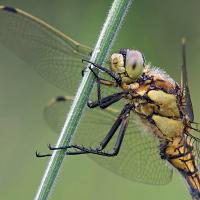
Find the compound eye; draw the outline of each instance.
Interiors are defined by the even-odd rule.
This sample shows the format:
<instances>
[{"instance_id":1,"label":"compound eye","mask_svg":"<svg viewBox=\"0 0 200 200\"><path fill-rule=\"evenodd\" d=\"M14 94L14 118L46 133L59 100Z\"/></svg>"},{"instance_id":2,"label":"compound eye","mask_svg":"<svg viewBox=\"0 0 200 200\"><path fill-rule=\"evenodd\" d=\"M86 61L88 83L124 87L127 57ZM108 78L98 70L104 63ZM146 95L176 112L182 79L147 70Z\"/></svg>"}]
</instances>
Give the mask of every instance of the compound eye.
<instances>
[{"instance_id":1,"label":"compound eye","mask_svg":"<svg viewBox=\"0 0 200 200\"><path fill-rule=\"evenodd\" d=\"M140 52L136 50L129 50L127 51L126 62L126 71L129 77L133 79L137 79L143 72L144 66L144 62L143 57L141 53L142 52Z\"/></svg>"}]
</instances>

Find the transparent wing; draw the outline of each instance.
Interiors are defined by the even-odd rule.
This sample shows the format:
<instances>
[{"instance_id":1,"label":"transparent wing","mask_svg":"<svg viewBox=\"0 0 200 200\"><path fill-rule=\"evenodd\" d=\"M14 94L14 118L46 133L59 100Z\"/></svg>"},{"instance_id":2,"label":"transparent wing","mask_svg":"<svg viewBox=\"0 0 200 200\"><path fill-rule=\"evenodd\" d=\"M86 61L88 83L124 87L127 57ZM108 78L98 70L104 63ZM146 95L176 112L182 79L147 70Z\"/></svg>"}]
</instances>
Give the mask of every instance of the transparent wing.
<instances>
[{"instance_id":1,"label":"transparent wing","mask_svg":"<svg viewBox=\"0 0 200 200\"><path fill-rule=\"evenodd\" d=\"M191 121L195 120L194 119L194 116L192 103L190 95L190 90L189 90L187 74L186 59L186 51L185 40L183 37L182 42L182 56L183 62L181 68L181 89L182 95L185 101L185 111L188 115Z\"/></svg>"},{"instance_id":2,"label":"transparent wing","mask_svg":"<svg viewBox=\"0 0 200 200\"><path fill-rule=\"evenodd\" d=\"M169 169L165 161L160 158L159 151L159 141L154 137L152 132L136 114L131 113L131 117L127 131L119 153L116 157L110 158L93 155L89 155L89 157L102 166L119 175L128 179L151 184L166 184L172 179L172 170ZM114 108L109 108L106 110L102 110L97 108L93 109L86 108L73 141L73 144L82 145L88 147L96 147L105 136L111 127L120 111ZM64 119L69 108L73 97L67 97L51 101L45 110L45 117L49 125L57 132L59 132L63 124ZM107 151L111 150L117 137L114 137L106 150Z\"/></svg>"},{"instance_id":3,"label":"transparent wing","mask_svg":"<svg viewBox=\"0 0 200 200\"><path fill-rule=\"evenodd\" d=\"M192 132L190 133L186 133L185 136L186 140L187 138L188 145L189 143L192 147L192 154L193 154L195 159L195 163L197 164L199 170L200 164L200 137L199 133L200 135L199 123L195 123L194 125L196 125Z\"/></svg>"},{"instance_id":4,"label":"transparent wing","mask_svg":"<svg viewBox=\"0 0 200 200\"><path fill-rule=\"evenodd\" d=\"M74 94L79 83L81 78L81 72L84 66L80 60L84 58L88 58L91 52L90 48L79 43L62 33L52 27L41 20L21 10L12 8L10 7L0 6L0 43L2 44L27 63L27 64L33 68L43 77L58 87L67 91L69 95Z\"/></svg>"}]
</instances>

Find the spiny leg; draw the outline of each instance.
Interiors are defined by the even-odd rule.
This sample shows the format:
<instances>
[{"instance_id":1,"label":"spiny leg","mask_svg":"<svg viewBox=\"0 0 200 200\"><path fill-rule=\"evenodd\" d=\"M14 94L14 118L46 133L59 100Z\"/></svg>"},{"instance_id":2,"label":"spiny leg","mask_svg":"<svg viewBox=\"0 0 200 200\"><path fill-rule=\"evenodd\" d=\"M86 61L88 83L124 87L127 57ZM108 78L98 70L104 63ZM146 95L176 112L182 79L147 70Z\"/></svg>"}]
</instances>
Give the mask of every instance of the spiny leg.
<instances>
[{"instance_id":1,"label":"spiny leg","mask_svg":"<svg viewBox=\"0 0 200 200\"><path fill-rule=\"evenodd\" d=\"M103 156L116 156L118 153L120 149L124 136L124 134L128 124L128 120L130 113L130 112L133 107L133 105L129 104L125 105L125 106L113 125L112 127L106 136L102 141L100 144L100 146L94 149L92 148L86 148L82 146L74 145L67 146L55 148L50 146L49 147L50 150L72 149L76 149L80 151L73 151L75 152L68 151L67 150L66 155L73 155L86 154L90 153L91 154L95 154ZM102 151L107 145L116 132L118 128L121 125L117 139L117 140L113 149L112 152L109 153Z\"/></svg>"},{"instance_id":2,"label":"spiny leg","mask_svg":"<svg viewBox=\"0 0 200 200\"><path fill-rule=\"evenodd\" d=\"M116 131L117 129L120 125L122 121L121 116L125 113L123 112L127 111L129 112L132 108L133 106L129 104L127 104L123 109L120 114L118 118L115 122L110 130L104 139L100 144L99 151L104 149L107 144L110 140ZM124 92L119 93L115 94L109 96L102 99L102 108L105 108L111 104L122 98L124 94ZM81 151L79 148L80 151L68 153L69 155L82 154L88 153L85 148L83 152L83 147L81 147ZM53 154L41 154L37 152L36 153L36 157L48 157L52 155ZM56 101L66 101L66 97L62 96L60 96L56 98ZM94 107L98 106L98 101L96 101L96 106L94 104L93 107ZM78 149L78 146L71 146L71 148L75 148ZM49 148L51 149L50 145ZM70 146L67 147L70 148ZM66 150L66 147L65 148Z\"/></svg>"},{"instance_id":3,"label":"spiny leg","mask_svg":"<svg viewBox=\"0 0 200 200\"><path fill-rule=\"evenodd\" d=\"M105 72L106 73L115 80L118 85L121 85L122 81L121 77L120 77L112 72L111 70L104 67L100 65L94 63L90 61L82 59L84 60L81 60L87 62L91 64L97 68Z\"/></svg>"},{"instance_id":4,"label":"spiny leg","mask_svg":"<svg viewBox=\"0 0 200 200\"><path fill-rule=\"evenodd\" d=\"M35 153L36 157L40 158L43 157L51 157L53 155L51 154L42 154L36 151Z\"/></svg>"},{"instance_id":5,"label":"spiny leg","mask_svg":"<svg viewBox=\"0 0 200 200\"><path fill-rule=\"evenodd\" d=\"M101 85L100 84L102 79L99 77L91 67L88 68L93 72L93 73L96 78L97 90L97 97L98 105L100 105L101 99ZM92 101L88 101L88 107L93 108L91 107L90 106L90 105Z\"/></svg>"},{"instance_id":6,"label":"spiny leg","mask_svg":"<svg viewBox=\"0 0 200 200\"><path fill-rule=\"evenodd\" d=\"M84 154L90 153L97 154L98 151L99 155L106 146L112 138L116 132L118 128L122 122L122 118L120 114L109 131L106 136L102 141L100 144L100 146L95 149L90 148L86 148L82 146L76 145L65 146L56 148L52 147L49 144L49 149L52 150L71 149L75 149L80 151L69 152L66 152L67 155L76 155L86 153Z\"/></svg>"},{"instance_id":7,"label":"spiny leg","mask_svg":"<svg viewBox=\"0 0 200 200\"><path fill-rule=\"evenodd\" d=\"M85 154L88 152L83 151L83 148L85 148L77 145L72 145L68 146L69 150L70 148L74 148L81 151L69 152L68 151L68 155L72 155L79 154L79 155L81 154ZM36 151L35 153L36 157L42 158L40 157L50 157L53 155L51 154L42 154ZM48 148L51 150L59 150L63 149L66 150L66 147L55 148L51 147L50 143L48 146Z\"/></svg>"},{"instance_id":8,"label":"spiny leg","mask_svg":"<svg viewBox=\"0 0 200 200\"><path fill-rule=\"evenodd\" d=\"M104 138L100 144L99 148L97 149L101 150L105 149L105 148L109 142L112 138L114 134L121 123L121 127L123 126L123 121L128 117L130 112L133 108L134 106L131 104L126 104L119 115L112 127L111 130L112 128L114 129L114 133L112 134L113 133L109 133L110 131L108 133L105 138ZM118 126L119 121L118 123L118 119L120 120L120 124ZM121 130L121 128L119 129Z\"/></svg>"},{"instance_id":9,"label":"spiny leg","mask_svg":"<svg viewBox=\"0 0 200 200\"><path fill-rule=\"evenodd\" d=\"M50 157L53 155L51 154L42 154L36 151L35 153L36 157L40 158L43 157ZM76 155L73 153L76 153L80 155L81 154L86 154L86 152L82 151L78 151L74 152L68 152L67 156L68 155ZM69 154L72 153L74 154ZM50 148L50 147L49 146L49 148Z\"/></svg>"},{"instance_id":10,"label":"spiny leg","mask_svg":"<svg viewBox=\"0 0 200 200\"><path fill-rule=\"evenodd\" d=\"M83 60L81 61L85 61L92 64L95 67L100 70L105 72L106 73L112 78L116 81L114 81L106 80L99 77L90 65L89 69L93 72L93 73L96 78L97 86L97 91L98 105L101 105L101 84L105 84L104 85L117 87L121 85L122 81L121 77L111 71L111 70L104 67L100 65L94 63L87 60Z\"/></svg>"},{"instance_id":11,"label":"spiny leg","mask_svg":"<svg viewBox=\"0 0 200 200\"><path fill-rule=\"evenodd\" d=\"M96 101L91 101L89 100L87 104L89 108L94 108L98 106L103 109L107 108L107 107L123 98L126 93L127 95L127 92L125 91L122 92L113 94L108 96Z\"/></svg>"},{"instance_id":12,"label":"spiny leg","mask_svg":"<svg viewBox=\"0 0 200 200\"><path fill-rule=\"evenodd\" d=\"M118 85L116 81L107 80L102 78L98 76L96 72L93 70L91 66L87 67L92 71L93 75L96 77L97 89L97 97L98 105L96 106L100 105L101 97L101 84L111 87L118 87ZM83 70L82 71L82 76L84 76L84 75L86 68ZM92 102L91 100L89 104L88 102L88 106L90 107L90 103L92 103ZM81 60L84 61L86 60ZM92 106L91 108L93 108Z\"/></svg>"},{"instance_id":13,"label":"spiny leg","mask_svg":"<svg viewBox=\"0 0 200 200\"><path fill-rule=\"evenodd\" d=\"M122 119L121 115L125 112L123 111L127 109L124 106L124 108L116 120L108 133L101 143L99 148L98 149L97 147L95 152L99 150L100 152L104 147L105 149L106 144L110 141L112 137L115 133L119 126L120 126ZM63 150L71 149L75 149L79 151L68 152L65 154L72 155L77 155L91 153L92 149L86 148L82 146L76 145L65 146L56 148L57 147L51 147L50 145L48 146L50 150L60 150L65 149ZM41 154L37 152L36 151L36 156L39 157L48 157L52 155L53 154Z\"/></svg>"},{"instance_id":14,"label":"spiny leg","mask_svg":"<svg viewBox=\"0 0 200 200\"><path fill-rule=\"evenodd\" d=\"M121 145L122 144L126 129L128 125L128 120L129 114L127 114L127 115L122 121L118 136L115 144L112 151L111 152L107 152L97 149L82 149L83 151L70 152L66 152L66 155L74 155L87 154L91 153L89 154L94 154L102 156L111 157L118 155L119 151L120 151Z\"/></svg>"},{"instance_id":15,"label":"spiny leg","mask_svg":"<svg viewBox=\"0 0 200 200\"><path fill-rule=\"evenodd\" d=\"M117 83L112 81L103 79L97 75L95 71L90 67L89 68L93 73L96 78L97 88L97 101L88 101L88 107L93 108L99 106L103 109L120 100L123 96L123 94L127 93L128 92L123 92L114 94L109 96L102 99L101 96L101 84L106 85L110 87L116 87L118 86Z\"/></svg>"}]
</instances>

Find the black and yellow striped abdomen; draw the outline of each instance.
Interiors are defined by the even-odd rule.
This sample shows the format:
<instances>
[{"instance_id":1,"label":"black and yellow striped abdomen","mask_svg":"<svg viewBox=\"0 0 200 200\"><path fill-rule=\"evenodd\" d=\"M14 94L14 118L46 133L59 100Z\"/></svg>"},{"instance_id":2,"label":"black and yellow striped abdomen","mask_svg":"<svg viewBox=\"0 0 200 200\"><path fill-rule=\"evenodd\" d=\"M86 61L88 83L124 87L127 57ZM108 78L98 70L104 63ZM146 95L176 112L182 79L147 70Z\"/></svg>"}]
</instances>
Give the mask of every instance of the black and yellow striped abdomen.
<instances>
[{"instance_id":1,"label":"black and yellow striped abdomen","mask_svg":"<svg viewBox=\"0 0 200 200\"><path fill-rule=\"evenodd\" d=\"M174 168L176 168L185 179L187 183L193 198L193 199L197 200L200 199L200 175L195 155L191 141L186 137L175 137L177 138L172 138L172 140L165 144L161 145L161 156L162 158L167 160Z\"/></svg>"}]
</instances>

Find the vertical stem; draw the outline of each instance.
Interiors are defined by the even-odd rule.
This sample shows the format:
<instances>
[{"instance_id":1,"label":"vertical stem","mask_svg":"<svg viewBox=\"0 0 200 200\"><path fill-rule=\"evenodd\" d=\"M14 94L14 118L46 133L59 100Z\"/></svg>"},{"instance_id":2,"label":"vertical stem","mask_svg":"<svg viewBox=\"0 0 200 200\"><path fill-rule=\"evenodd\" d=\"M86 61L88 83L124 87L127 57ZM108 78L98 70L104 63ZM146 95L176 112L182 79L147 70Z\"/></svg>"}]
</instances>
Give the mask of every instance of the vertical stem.
<instances>
[{"instance_id":1,"label":"vertical stem","mask_svg":"<svg viewBox=\"0 0 200 200\"><path fill-rule=\"evenodd\" d=\"M91 57L91 61L100 64L102 64L108 54L110 50L114 40L121 26L127 12L133 0L114 0L100 34ZM59 138L57 142L56 147L69 145L73 135L75 134L75 130L89 95L92 89L93 84L95 79L92 73L88 69L81 82L76 95L74 101L68 114ZM53 184L57 176L60 167L63 160L65 156L65 150L61 150L59 151L54 151L52 156L49 162L46 170L38 190L36 195L35 200L42 200L47 199L51 190Z\"/></svg>"}]
</instances>

